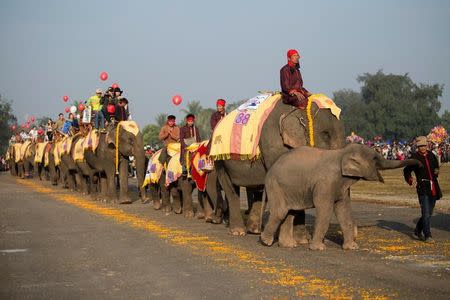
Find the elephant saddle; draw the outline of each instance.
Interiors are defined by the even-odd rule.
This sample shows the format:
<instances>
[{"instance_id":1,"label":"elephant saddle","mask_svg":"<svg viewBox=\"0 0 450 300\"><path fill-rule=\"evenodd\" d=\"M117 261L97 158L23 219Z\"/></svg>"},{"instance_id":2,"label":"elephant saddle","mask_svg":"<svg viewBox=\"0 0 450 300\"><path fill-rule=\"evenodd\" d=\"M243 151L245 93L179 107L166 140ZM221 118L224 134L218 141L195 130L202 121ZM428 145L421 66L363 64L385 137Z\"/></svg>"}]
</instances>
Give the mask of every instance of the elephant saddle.
<instances>
[{"instance_id":1,"label":"elephant saddle","mask_svg":"<svg viewBox=\"0 0 450 300\"><path fill-rule=\"evenodd\" d=\"M265 121L276 105L281 100L282 95L278 93L264 93L250 99L233 111L224 117L216 126L211 139L212 143L210 152L210 156L215 160L238 159L244 160L257 158L260 154L258 145L262 128Z\"/></svg>"}]
</instances>

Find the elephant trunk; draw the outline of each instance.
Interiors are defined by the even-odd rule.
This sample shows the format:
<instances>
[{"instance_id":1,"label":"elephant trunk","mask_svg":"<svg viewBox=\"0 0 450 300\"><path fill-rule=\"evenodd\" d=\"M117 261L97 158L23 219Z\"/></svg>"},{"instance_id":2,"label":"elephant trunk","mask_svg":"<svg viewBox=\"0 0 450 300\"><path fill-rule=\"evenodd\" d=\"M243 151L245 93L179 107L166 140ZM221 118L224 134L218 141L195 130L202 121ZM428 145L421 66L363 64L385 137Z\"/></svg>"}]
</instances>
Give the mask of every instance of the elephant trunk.
<instances>
[{"instance_id":1,"label":"elephant trunk","mask_svg":"<svg viewBox=\"0 0 450 300\"><path fill-rule=\"evenodd\" d=\"M138 186L140 193L141 200L143 201L146 199L145 190L142 186L144 182L146 165L145 167L145 152L144 150L142 134L140 132L136 138L136 142L134 145L134 150L133 148L135 162L136 172L138 184Z\"/></svg>"},{"instance_id":2,"label":"elephant trunk","mask_svg":"<svg viewBox=\"0 0 450 300\"><path fill-rule=\"evenodd\" d=\"M378 166L380 170L382 170L400 168L413 165L419 165L420 163L419 161L415 159L399 160L388 160L384 158L381 158L381 159Z\"/></svg>"}]
</instances>

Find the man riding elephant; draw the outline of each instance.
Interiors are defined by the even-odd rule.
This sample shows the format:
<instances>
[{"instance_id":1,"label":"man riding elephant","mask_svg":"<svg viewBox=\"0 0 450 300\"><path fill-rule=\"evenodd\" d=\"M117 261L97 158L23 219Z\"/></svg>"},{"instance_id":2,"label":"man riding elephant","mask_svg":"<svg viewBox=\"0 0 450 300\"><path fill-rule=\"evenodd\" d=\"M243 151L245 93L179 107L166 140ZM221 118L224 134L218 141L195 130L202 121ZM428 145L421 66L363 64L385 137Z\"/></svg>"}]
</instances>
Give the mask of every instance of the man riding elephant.
<instances>
[{"instance_id":1,"label":"man riding elephant","mask_svg":"<svg viewBox=\"0 0 450 300\"><path fill-rule=\"evenodd\" d=\"M287 53L288 63L280 69L280 78L281 88L283 96L283 103L291 105L305 110L307 103L307 98L312 94L303 87L303 81L302 76L300 72L300 67L299 62L300 56L297 50L291 49Z\"/></svg>"}]
</instances>

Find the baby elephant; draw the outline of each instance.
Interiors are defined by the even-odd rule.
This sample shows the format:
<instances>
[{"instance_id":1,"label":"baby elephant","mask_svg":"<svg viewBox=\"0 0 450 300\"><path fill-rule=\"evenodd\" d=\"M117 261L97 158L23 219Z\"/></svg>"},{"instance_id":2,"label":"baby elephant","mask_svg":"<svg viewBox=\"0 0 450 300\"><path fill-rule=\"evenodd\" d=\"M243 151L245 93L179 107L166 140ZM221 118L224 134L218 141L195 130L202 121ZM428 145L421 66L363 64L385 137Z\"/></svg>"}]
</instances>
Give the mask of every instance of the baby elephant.
<instances>
[{"instance_id":1,"label":"baby elephant","mask_svg":"<svg viewBox=\"0 0 450 300\"><path fill-rule=\"evenodd\" d=\"M344 240L343 249L358 249L354 234L356 230L351 216L350 187L360 179L384 182L379 170L399 168L409 165L419 164L418 160L393 161L387 160L372 149L366 146L358 144L350 144L343 148L336 150L326 150L309 147L299 147L281 156L268 172L265 179L265 186L270 212L270 216L267 224L261 235L261 242L265 245L269 246L273 244L275 234L280 224L284 221L289 210L303 210L316 207L316 214L313 237L310 243L310 250L325 250L323 241L328 228L333 208L343 232Z\"/></svg>"}]
</instances>

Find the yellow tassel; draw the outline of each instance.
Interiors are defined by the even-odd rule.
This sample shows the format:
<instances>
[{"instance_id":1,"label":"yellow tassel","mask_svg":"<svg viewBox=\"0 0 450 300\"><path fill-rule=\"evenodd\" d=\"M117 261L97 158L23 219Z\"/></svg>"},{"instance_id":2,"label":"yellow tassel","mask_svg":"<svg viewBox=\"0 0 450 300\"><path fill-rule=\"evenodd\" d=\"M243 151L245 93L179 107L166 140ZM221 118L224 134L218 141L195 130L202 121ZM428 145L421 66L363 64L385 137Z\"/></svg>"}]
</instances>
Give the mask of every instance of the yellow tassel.
<instances>
[{"instance_id":1,"label":"yellow tassel","mask_svg":"<svg viewBox=\"0 0 450 300\"><path fill-rule=\"evenodd\" d=\"M116 132L116 142L115 159L115 164L116 174L119 174L118 167L119 169L119 131L121 124L120 124L121 122L120 121L117 125Z\"/></svg>"},{"instance_id":2,"label":"yellow tassel","mask_svg":"<svg viewBox=\"0 0 450 300\"><path fill-rule=\"evenodd\" d=\"M312 100L308 99L307 110L308 125L309 137L309 142L311 147L314 147L315 144L314 139L314 131L312 113L311 115Z\"/></svg>"}]
</instances>

